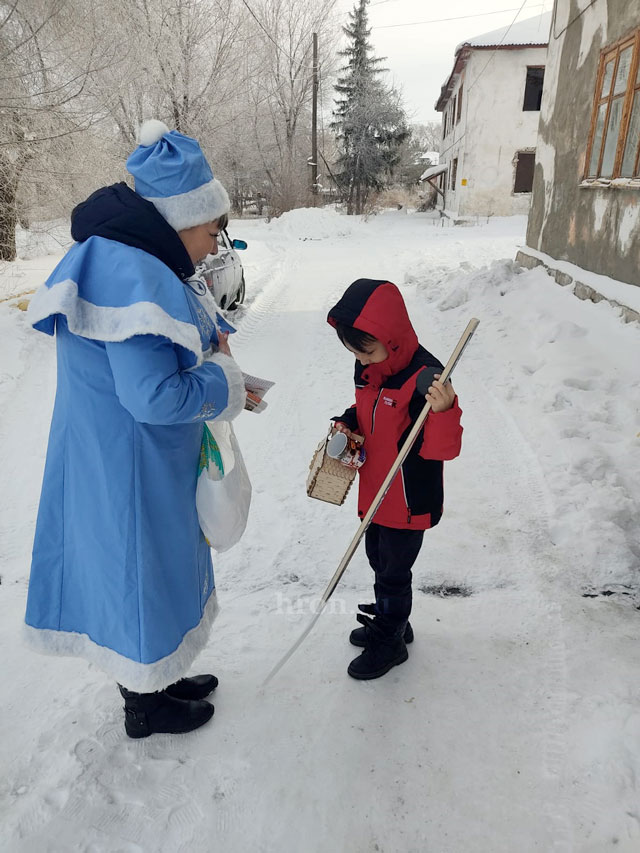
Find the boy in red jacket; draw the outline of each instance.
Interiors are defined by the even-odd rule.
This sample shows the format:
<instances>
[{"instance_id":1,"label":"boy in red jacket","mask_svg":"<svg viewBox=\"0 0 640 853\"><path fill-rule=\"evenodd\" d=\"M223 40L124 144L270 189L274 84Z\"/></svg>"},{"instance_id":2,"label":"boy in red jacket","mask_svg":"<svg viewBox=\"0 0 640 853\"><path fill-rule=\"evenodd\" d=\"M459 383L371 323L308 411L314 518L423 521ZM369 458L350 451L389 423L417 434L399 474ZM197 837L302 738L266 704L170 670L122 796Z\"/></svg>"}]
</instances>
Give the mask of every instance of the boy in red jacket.
<instances>
[{"instance_id":1,"label":"boy in red jacket","mask_svg":"<svg viewBox=\"0 0 640 853\"><path fill-rule=\"evenodd\" d=\"M366 554L375 573L374 605L360 605L357 619L364 627L351 631L350 642L365 649L348 667L348 674L357 679L376 679L409 658L406 645L414 640L409 618L412 601L412 567L420 550L425 530L437 525L443 512L443 460L453 459L461 452L461 412L451 383L439 383L436 372L427 396L432 408L425 425L365 533ZM352 283L327 317L345 347L356 356L355 375L355 405L333 419L338 430L363 435L367 459L359 473L358 515L364 517L425 403L425 397L416 391L416 379L422 371L442 370L443 365L419 344L399 289L391 282L360 279Z\"/></svg>"}]
</instances>

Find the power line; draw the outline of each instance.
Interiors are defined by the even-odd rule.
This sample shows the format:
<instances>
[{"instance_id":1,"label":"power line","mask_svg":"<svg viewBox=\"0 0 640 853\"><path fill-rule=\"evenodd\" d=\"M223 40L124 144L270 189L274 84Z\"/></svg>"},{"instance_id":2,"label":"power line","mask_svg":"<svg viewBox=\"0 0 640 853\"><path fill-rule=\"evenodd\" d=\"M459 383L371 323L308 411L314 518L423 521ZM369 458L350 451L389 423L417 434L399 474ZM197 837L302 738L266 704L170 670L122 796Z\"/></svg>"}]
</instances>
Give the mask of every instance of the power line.
<instances>
[{"instance_id":1,"label":"power line","mask_svg":"<svg viewBox=\"0 0 640 853\"><path fill-rule=\"evenodd\" d=\"M496 54L497 48L503 44L509 33L527 2L527 0L523 0L522 4L518 10L510 25L507 28L503 36L498 45L491 54L487 62L473 82L470 85L467 91L469 92L479 80L484 72L492 61Z\"/></svg>"},{"instance_id":2,"label":"power line","mask_svg":"<svg viewBox=\"0 0 640 853\"><path fill-rule=\"evenodd\" d=\"M473 82L469 86L467 90L466 109L468 109L469 100L468 95L472 88L479 80L495 56L497 50L497 46L492 52L487 62ZM526 4L527 0L523 0L522 4L518 10L514 18L509 26L506 30L498 46L503 44L507 36L520 14ZM466 130L461 136L453 140L450 146L441 153L441 158L465 138L466 134Z\"/></svg>"},{"instance_id":3,"label":"power line","mask_svg":"<svg viewBox=\"0 0 640 853\"><path fill-rule=\"evenodd\" d=\"M240 0L263 32L280 53L284 54L295 66L296 60L283 48L282 48L265 27L246 0ZM320 17L319 16L311 25L313 32L320 21ZM306 58L309 48L307 48L304 53L301 62ZM330 8L332 9L337 0L333 0Z\"/></svg>"},{"instance_id":4,"label":"power line","mask_svg":"<svg viewBox=\"0 0 640 853\"><path fill-rule=\"evenodd\" d=\"M518 11L517 18L523 7L517 8L512 6L512 8L468 15L421 21L417 21L397 24L373 26L371 29L378 29L393 28L453 21L507 13L513 11ZM544 4L537 4L528 8L537 8L544 7Z\"/></svg>"},{"instance_id":5,"label":"power line","mask_svg":"<svg viewBox=\"0 0 640 853\"><path fill-rule=\"evenodd\" d=\"M281 52L293 63L295 62L289 53L281 47L268 31L251 8L246 0L240 0L242 2L256 22L260 28L279 51Z\"/></svg>"}]
</instances>

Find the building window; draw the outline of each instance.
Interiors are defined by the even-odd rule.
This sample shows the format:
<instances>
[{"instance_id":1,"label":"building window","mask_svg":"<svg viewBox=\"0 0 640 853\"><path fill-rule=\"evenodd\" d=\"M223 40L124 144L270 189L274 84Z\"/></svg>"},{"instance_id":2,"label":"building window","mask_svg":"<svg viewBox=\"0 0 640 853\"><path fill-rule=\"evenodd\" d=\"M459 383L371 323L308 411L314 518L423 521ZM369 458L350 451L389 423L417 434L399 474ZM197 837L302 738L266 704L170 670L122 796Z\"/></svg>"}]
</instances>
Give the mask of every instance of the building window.
<instances>
[{"instance_id":1,"label":"building window","mask_svg":"<svg viewBox=\"0 0 640 853\"><path fill-rule=\"evenodd\" d=\"M447 120L448 114L446 108L443 114L443 139L446 138L447 134Z\"/></svg>"},{"instance_id":2,"label":"building window","mask_svg":"<svg viewBox=\"0 0 640 853\"><path fill-rule=\"evenodd\" d=\"M454 158L452 162L450 177L450 189L455 192L456 188L457 172L458 162L458 158Z\"/></svg>"},{"instance_id":3,"label":"building window","mask_svg":"<svg viewBox=\"0 0 640 853\"><path fill-rule=\"evenodd\" d=\"M640 29L634 35L605 50L601 54L586 162L586 178L632 178L640 175Z\"/></svg>"},{"instance_id":4,"label":"building window","mask_svg":"<svg viewBox=\"0 0 640 853\"><path fill-rule=\"evenodd\" d=\"M516 153L516 164L514 188L514 193L532 193L533 184L535 161L535 152L529 152L521 151Z\"/></svg>"},{"instance_id":5,"label":"building window","mask_svg":"<svg viewBox=\"0 0 640 853\"><path fill-rule=\"evenodd\" d=\"M525 90L523 107L523 111L540 111L544 81L545 67L527 67Z\"/></svg>"},{"instance_id":6,"label":"building window","mask_svg":"<svg viewBox=\"0 0 640 853\"><path fill-rule=\"evenodd\" d=\"M461 83L458 94L457 108L456 125L460 121L462 108L463 85Z\"/></svg>"}]
</instances>

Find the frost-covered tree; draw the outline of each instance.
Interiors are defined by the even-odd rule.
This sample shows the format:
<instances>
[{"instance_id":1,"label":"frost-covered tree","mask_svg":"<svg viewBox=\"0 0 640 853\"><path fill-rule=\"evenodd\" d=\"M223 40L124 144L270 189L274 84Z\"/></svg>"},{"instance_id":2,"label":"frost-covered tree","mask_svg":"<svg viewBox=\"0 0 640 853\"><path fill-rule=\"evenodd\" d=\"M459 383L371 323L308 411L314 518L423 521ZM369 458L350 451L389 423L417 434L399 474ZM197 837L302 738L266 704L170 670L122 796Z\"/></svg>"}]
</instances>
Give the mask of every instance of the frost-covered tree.
<instances>
[{"instance_id":1,"label":"frost-covered tree","mask_svg":"<svg viewBox=\"0 0 640 853\"><path fill-rule=\"evenodd\" d=\"M431 122L412 124L411 127L412 140L422 153L431 152L439 152L442 140L442 130L441 123L437 121L429 121Z\"/></svg>"},{"instance_id":2,"label":"frost-covered tree","mask_svg":"<svg viewBox=\"0 0 640 853\"><path fill-rule=\"evenodd\" d=\"M307 202L313 32L319 33L323 77L329 79L337 29L330 14L337 0L211 0L59 0L0 0L0 260L14 259L16 222L66 219L74 205L99 185L125 179L124 160L136 142L137 130L143 120L153 117L199 139L218 177L226 184L238 213L247 198L267 198L273 210L282 210Z\"/></svg>"},{"instance_id":3,"label":"frost-covered tree","mask_svg":"<svg viewBox=\"0 0 640 853\"><path fill-rule=\"evenodd\" d=\"M361 213L371 190L381 189L390 179L399 160L401 144L409 135L405 113L399 93L380 78L384 71L380 66L382 59L374 57L369 35L367 8L369 0L358 0L350 16L350 22L343 30L348 39L347 46L340 54L348 60L335 87L338 97L332 125L336 132L340 151L339 160L339 179L348 201L348 213Z\"/></svg>"},{"instance_id":4,"label":"frost-covered tree","mask_svg":"<svg viewBox=\"0 0 640 853\"><path fill-rule=\"evenodd\" d=\"M75 0L18 0L0 2L0 260L13 260L16 254L15 233L18 218L25 218L26 198L49 196L59 176L71 167L74 141L98 120L99 112L91 91L91 83L96 73L115 60L114 46L101 42L95 24L92 7Z\"/></svg>"},{"instance_id":5,"label":"frost-covered tree","mask_svg":"<svg viewBox=\"0 0 640 853\"><path fill-rule=\"evenodd\" d=\"M103 10L103 14L113 16L114 20L105 22L105 27L122 47L122 57L117 66L108 69L101 82L106 103L123 139L130 144L135 142L137 128L142 120L151 116L162 118L171 128L187 134L206 134L209 125L226 106L241 83L242 54L245 44L238 45L242 24L236 0L112 0Z\"/></svg>"},{"instance_id":6,"label":"frost-covered tree","mask_svg":"<svg viewBox=\"0 0 640 853\"><path fill-rule=\"evenodd\" d=\"M286 210L308 200L309 188L308 158L311 152L310 133L313 74L312 61L313 33L317 33L319 42L319 63L325 76L330 76L337 37L337 30L331 15L338 0L256 0L251 5L255 15L255 55L250 97L253 105L253 143L261 159L273 210Z\"/></svg>"},{"instance_id":7,"label":"frost-covered tree","mask_svg":"<svg viewBox=\"0 0 640 853\"><path fill-rule=\"evenodd\" d=\"M425 155L429 153L438 154L441 140L441 125L437 122L429 122L425 124L411 124L409 134L399 149L399 161L394 170L395 181L407 187L415 185L426 168L435 163L425 159Z\"/></svg>"}]
</instances>

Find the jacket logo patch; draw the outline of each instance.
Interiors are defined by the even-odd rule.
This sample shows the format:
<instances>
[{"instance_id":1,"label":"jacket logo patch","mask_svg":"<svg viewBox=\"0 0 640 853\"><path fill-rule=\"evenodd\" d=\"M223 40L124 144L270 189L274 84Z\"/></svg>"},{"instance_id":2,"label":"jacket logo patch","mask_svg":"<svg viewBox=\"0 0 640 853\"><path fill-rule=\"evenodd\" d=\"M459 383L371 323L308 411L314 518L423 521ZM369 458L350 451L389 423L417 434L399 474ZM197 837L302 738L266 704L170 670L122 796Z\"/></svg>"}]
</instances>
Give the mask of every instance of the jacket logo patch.
<instances>
[{"instance_id":1,"label":"jacket logo patch","mask_svg":"<svg viewBox=\"0 0 640 853\"><path fill-rule=\"evenodd\" d=\"M397 406L397 402L395 399L385 396L382 398L384 404L395 408Z\"/></svg>"}]
</instances>

